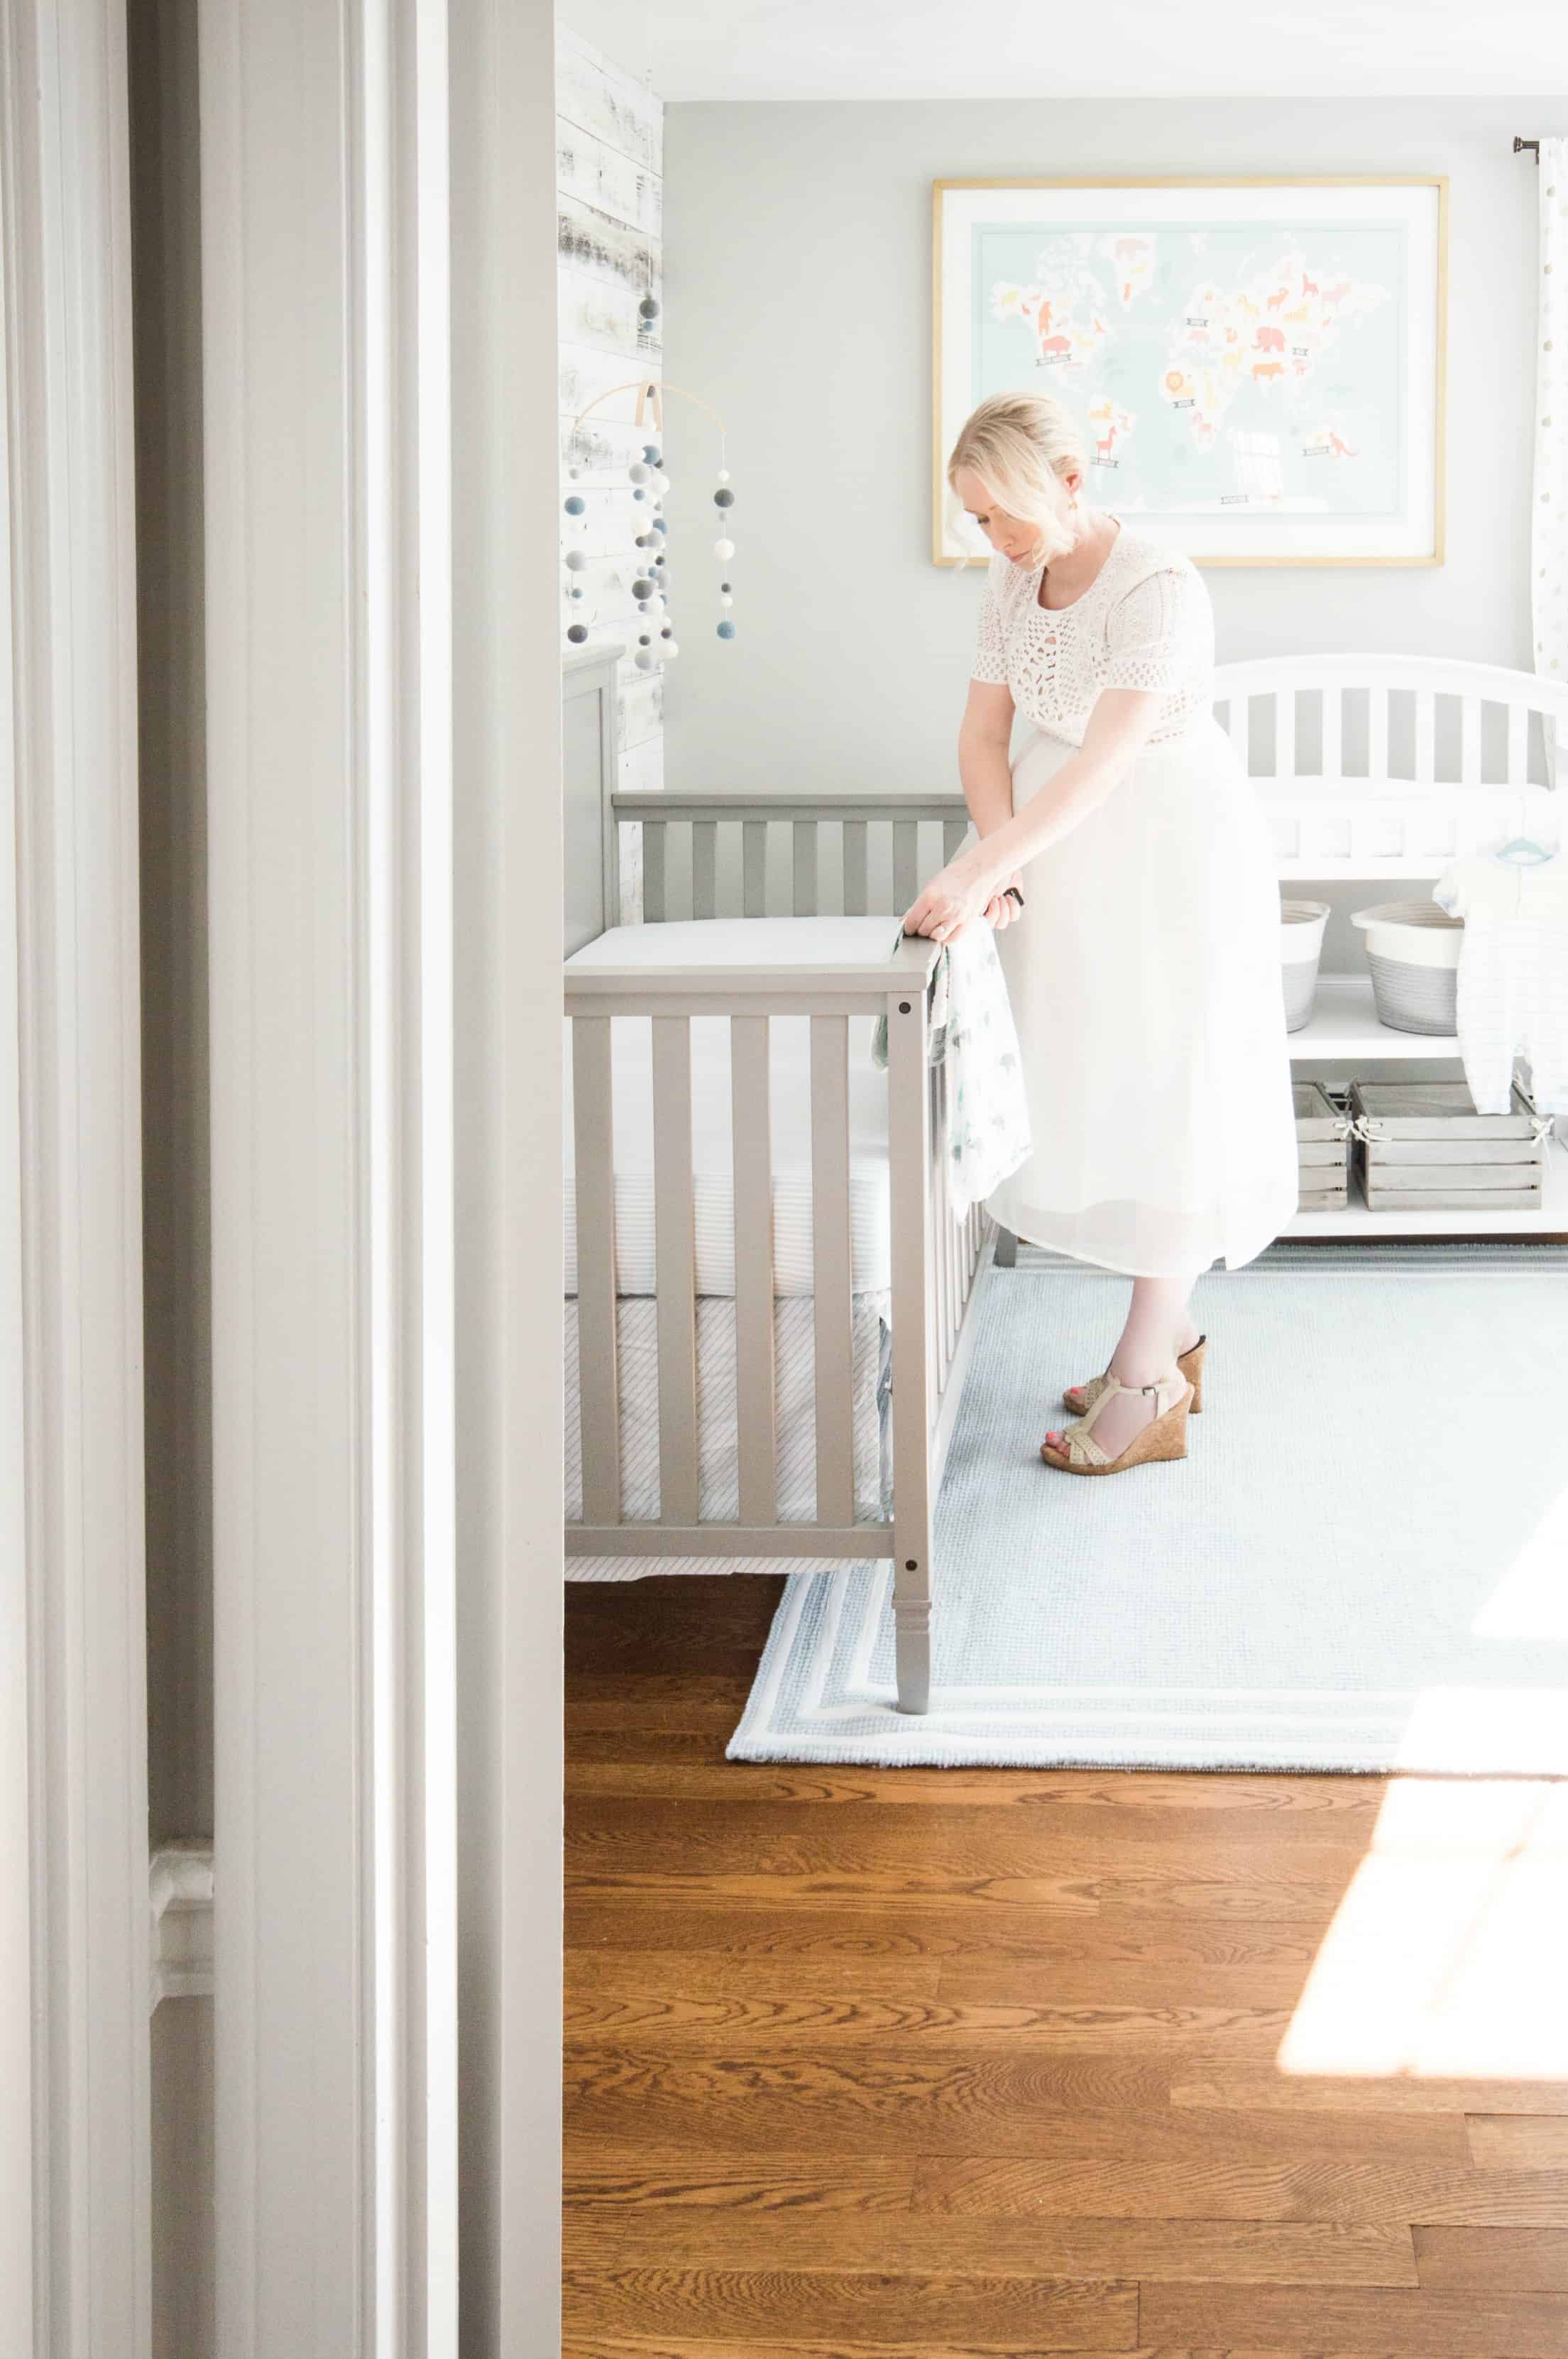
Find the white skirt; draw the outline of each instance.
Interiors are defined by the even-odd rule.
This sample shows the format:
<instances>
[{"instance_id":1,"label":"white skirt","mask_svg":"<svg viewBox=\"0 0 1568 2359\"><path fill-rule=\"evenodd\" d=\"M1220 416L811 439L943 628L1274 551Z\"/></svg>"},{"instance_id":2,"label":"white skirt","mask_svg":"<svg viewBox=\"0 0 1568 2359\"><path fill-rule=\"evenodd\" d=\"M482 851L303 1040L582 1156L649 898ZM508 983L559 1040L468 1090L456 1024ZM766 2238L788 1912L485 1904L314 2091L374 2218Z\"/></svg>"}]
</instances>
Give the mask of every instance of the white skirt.
<instances>
[{"instance_id":1,"label":"white skirt","mask_svg":"<svg viewBox=\"0 0 1568 2359\"><path fill-rule=\"evenodd\" d=\"M987 1201L992 1215L1021 1239L1127 1274L1184 1278L1222 1261L1232 1269L1254 1258L1280 1233L1297 1208L1298 1159L1281 987L1279 880L1261 807L1225 734L1210 719L1180 739L1148 748L1097 810L1022 871L1025 913L996 938L1020 1041L1034 1152ZM1037 730L1012 766L1014 809L1019 810L1077 749Z\"/></svg>"}]
</instances>

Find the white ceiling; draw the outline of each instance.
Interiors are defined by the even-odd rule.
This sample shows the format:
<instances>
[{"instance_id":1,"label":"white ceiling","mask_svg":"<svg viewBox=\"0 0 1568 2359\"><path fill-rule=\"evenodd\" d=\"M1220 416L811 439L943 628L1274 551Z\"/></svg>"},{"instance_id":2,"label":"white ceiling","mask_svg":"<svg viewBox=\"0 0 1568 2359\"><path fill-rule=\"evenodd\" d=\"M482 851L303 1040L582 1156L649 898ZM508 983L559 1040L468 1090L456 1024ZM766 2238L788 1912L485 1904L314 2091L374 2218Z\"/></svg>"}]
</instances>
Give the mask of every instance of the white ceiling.
<instances>
[{"instance_id":1,"label":"white ceiling","mask_svg":"<svg viewBox=\"0 0 1568 2359\"><path fill-rule=\"evenodd\" d=\"M666 100L939 99L947 97L1465 95L1520 97L1520 134L1536 136L1529 99L1568 92L1568 0L1077 0L1070 7L1056 0L649 0L646 18L652 87Z\"/></svg>"}]
</instances>

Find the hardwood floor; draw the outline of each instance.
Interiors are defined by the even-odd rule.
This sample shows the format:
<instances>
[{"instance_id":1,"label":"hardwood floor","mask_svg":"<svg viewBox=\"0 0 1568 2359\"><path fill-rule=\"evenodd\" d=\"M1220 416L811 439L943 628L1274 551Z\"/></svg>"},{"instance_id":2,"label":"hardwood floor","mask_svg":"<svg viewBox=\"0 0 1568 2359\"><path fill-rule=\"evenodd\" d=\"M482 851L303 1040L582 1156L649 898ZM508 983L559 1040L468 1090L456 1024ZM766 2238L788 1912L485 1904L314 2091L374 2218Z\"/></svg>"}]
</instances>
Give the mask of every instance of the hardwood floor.
<instances>
[{"instance_id":1,"label":"hardwood floor","mask_svg":"<svg viewBox=\"0 0 1568 2359\"><path fill-rule=\"evenodd\" d=\"M1568 1786L1540 1783L983 1771L900 1773L724 1762L780 1588L774 1580L723 1578L568 1586L565 2353L572 2359L1034 2359L1099 2351L1138 2359L1568 2359Z\"/></svg>"}]
</instances>

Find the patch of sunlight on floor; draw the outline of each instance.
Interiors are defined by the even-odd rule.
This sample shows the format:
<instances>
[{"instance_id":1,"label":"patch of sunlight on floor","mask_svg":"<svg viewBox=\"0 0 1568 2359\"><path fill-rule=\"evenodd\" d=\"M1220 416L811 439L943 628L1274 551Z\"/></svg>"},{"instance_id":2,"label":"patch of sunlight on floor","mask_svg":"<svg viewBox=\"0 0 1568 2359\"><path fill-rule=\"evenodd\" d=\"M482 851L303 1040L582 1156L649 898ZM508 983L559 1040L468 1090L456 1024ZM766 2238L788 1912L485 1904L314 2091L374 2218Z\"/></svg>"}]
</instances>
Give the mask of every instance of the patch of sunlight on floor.
<instances>
[{"instance_id":1,"label":"patch of sunlight on floor","mask_svg":"<svg viewBox=\"0 0 1568 2359\"><path fill-rule=\"evenodd\" d=\"M1564 2003L1568 1930L1568 1785L1552 1780L1410 1780L1394 1783L1385 1799L1368 1854L1359 1864L1320 1949L1276 2061L1289 2074L1533 2080L1568 2080L1568 2006Z\"/></svg>"},{"instance_id":2,"label":"patch of sunlight on floor","mask_svg":"<svg viewBox=\"0 0 1568 2359\"><path fill-rule=\"evenodd\" d=\"M1504 1577L1500 1585L1473 1625L1476 1636L1503 1639L1532 1638L1561 1643L1568 1640L1568 1489L1566 1485L1550 1504Z\"/></svg>"}]
</instances>

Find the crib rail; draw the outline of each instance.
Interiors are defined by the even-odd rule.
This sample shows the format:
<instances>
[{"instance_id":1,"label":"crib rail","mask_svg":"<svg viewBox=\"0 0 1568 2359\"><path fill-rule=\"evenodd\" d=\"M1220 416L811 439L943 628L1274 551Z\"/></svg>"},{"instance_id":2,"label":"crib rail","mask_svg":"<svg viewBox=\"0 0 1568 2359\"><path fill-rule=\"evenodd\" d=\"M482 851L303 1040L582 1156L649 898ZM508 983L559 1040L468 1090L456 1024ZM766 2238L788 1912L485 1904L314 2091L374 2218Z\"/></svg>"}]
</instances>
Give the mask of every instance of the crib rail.
<instances>
[{"instance_id":1,"label":"crib rail","mask_svg":"<svg viewBox=\"0 0 1568 2359\"><path fill-rule=\"evenodd\" d=\"M962 793L838 795L722 793L683 795L662 793L617 792L610 798L618 838L619 823L635 822L642 832L642 917L656 923L675 911L677 880L688 886L692 918L754 917L784 913L811 916L824 912L823 868L836 868L843 915L898 914L914 900L923 875L957 853L969 828L969 816ZM788 875L782 891L771 870L770 845L789 842Z\"/></svg>"},{"instance_id":2,"label":"crib rail","mask_svg":"<svg viewBox=\"0 0 1568 2359\"><path fill-rule=\"evenodd\" d=\"M975 1327L965 1315L989 1245L990 1224L979 1207L955 1221L942 1143L942 1069L929 1066L929 991L938 949L912 940L880 967L568 968L565 984L573 1085L582 1519L566 1527L568 1554L893 1556L902 1699L913 1710L929 1669L930 1519ZM629 1514L620 1451L612 1022L622 1016L651 1018L659 1502L657 1519ZM809 1017L815 1508L811 1521L780 1521L769 1071L772 1024L792 1015ZM892 1516L867 1517L856 1494L849 1063L853 1018L887 1014L892 1386ZM700 1469L691 1021L718 1015L729 1020L738 1513L719 1519L703 1514Z\"/></svg>"}]
</instances>

